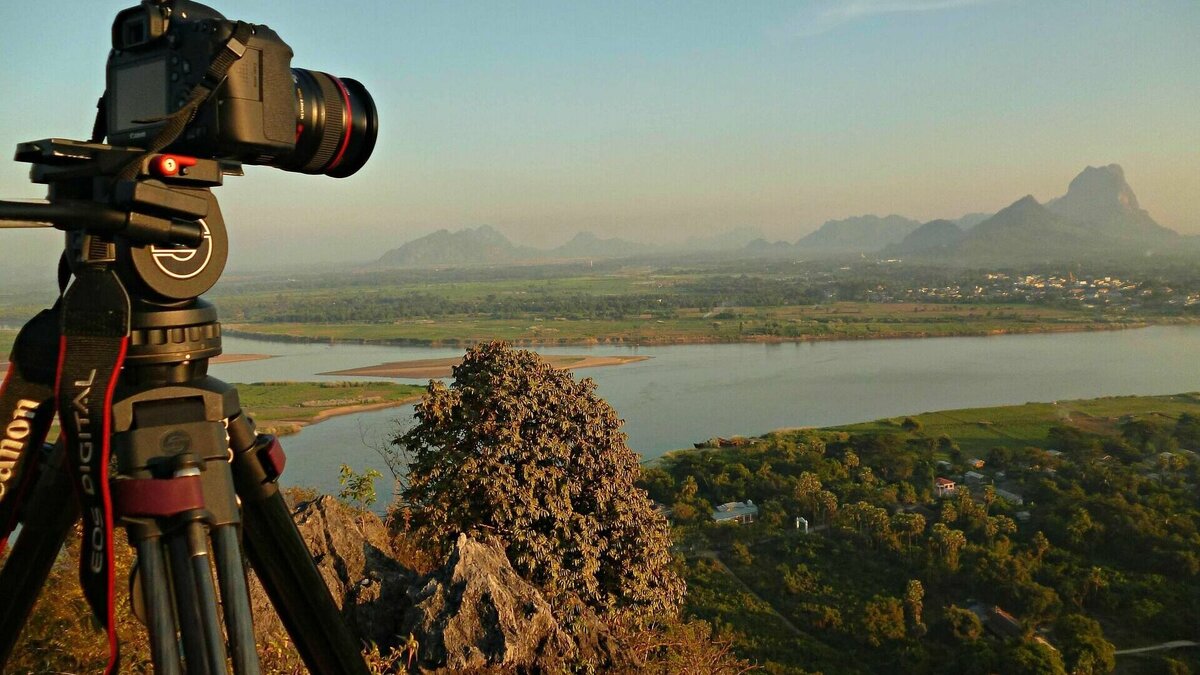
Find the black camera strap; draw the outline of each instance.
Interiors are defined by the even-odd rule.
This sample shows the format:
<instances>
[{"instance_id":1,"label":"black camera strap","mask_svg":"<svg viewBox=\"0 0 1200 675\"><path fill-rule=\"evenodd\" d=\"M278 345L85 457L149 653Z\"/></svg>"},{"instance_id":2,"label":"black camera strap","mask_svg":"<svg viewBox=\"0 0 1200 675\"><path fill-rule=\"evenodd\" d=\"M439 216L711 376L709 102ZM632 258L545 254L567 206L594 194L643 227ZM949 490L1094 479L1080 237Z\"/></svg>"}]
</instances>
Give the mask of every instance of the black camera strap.
<instances>
[{"instance_id":1,"label":"black camera strap","mask_svg":"<svg viewBox=\"0 0 1200 675\"><path fill-rule=\"evenodd\" d=\"M55 410L54 390L59 344L60 313L57 305L52 309L44 310L22 328L17 337L10 356L10 364L0 388L0 424L4 429L0 444L0 553L4 552L8 537L16 526L24 500L40 473L41 463L38 454L51 425Z\"/></svg>"},{"instance_id":2,"label":"black camera strap","mask_svg":"<svg viewBox=\"0 0 1200 675\"><path fill-rule=\"evenodd\" d=\"M80 555L80 578L85 597L97 618L107 629L110 655L107 672L115 670L118 653L114 608L113 535L114 524L113 503L109 478L112 397L124 360L129 341L131 309L129 296L118 276L108 265L91 263L76 271L76 279L62 299L62 333L58 365L57 394L62 432L68 463L72 471L82 512L83 538Z\"/></svg>"},{"instance_id":3,"label":"black camera strap","mask_svg":"<svg viewBox=\"0 0 1200 675\"><path fill-rule=\"evenodd\" d=\"M254 33L254 25L238 20L230 37L214 57L203 77L193 88L185 104L173 113L165 117L151 120L136 120L140 122L166 121L148 145L145 153L126 165L116 176L116 180L132 180L136 177L142 163L146 158L159 152L173 143L193 120L199 109L225 80L229 70L244 54L250 39ZM99 114L105 114L102 110Z\"/></svg>"}]
</instances>

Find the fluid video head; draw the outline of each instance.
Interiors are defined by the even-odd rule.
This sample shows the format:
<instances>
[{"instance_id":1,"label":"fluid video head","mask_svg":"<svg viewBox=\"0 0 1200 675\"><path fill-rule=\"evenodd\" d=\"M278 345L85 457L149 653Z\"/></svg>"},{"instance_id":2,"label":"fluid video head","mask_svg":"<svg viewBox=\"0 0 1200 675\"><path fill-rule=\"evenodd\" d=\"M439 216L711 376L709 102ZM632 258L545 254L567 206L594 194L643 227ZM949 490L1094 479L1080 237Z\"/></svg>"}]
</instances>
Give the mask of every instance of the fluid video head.
<instances>
[{"instance_id":1,"label":"fluid video head","mask_svg":"<svg viewBox=\"0 0 1200 675\"><path fill-rule=\"evenodd\" d=\"M292 49L269 27L227 20L216 10L189 0L143 0L140 5L119 12L113 23L103 118L110 145L144 147L170 122L169 115L184 107L198 86L209 84L213 90L181 133L164 151L278 168L289 171L346 178L360 169L372 154L378 131L377 109L368 91L357 80L291 67ZM222 81L213 67L223 58L234 59Z\"/></svg>"}]
</instances>

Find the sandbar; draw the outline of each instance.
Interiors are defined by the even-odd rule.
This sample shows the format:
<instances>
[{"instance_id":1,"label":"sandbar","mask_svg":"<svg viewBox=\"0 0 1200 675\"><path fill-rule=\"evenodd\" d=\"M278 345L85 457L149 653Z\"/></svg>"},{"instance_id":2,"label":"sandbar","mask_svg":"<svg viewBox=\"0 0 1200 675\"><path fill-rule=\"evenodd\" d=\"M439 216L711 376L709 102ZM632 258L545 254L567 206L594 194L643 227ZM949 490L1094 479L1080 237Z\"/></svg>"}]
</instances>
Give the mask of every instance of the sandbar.
<instances>
[{"instance_id":1,"label":"sandbar","mask_svg":"<svg viewBox=\"0 0 1200 675\"><path fill-rule=\"evenodd\" d=\"M421 379L451 377L451 368L461 362L460 356L451 358L425 359L391 362L366 367L322 373L320 375L375 377L410 379ZM551 364L554 368L562 370L574 370L586 368L621 365L646 360L649 356L592 356L570 355L542 355L543 359Z\"/></svg>"}]
</instances>

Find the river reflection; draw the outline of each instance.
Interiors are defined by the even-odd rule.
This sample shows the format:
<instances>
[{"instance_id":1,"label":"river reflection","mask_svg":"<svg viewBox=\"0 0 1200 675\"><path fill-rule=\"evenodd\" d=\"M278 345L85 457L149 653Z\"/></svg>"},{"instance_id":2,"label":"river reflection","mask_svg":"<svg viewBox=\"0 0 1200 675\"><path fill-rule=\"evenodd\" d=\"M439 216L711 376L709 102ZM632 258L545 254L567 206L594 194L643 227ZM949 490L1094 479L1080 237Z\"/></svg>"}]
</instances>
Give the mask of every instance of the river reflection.
<instances>
[{"instance_id":1,"label":"river reflection","mask_svg":"<svg viewBox=\"0 0 1200 675\"><path fill-rule=\"evenodd\" d=\"M1127 331L957 338L766 344L687 345L639 348L610 346L538 348L546 354L643 355L651 359L625 365L580 370L575 375L595 378L599 392L625 420L630 446L648 459L716 435L756 434L783 427L832 425L935 410L1114 395L1176 393L1200 389L1200 327L1153 327ZM274 359L212 366L213 374L229 382L353 379L315 374L393 361L461 355L461 350L351 345L303 345L225 338L225 352L276 354ZM359 469L370 466L387 473L377 454L363 443L362 436L378 439L412 415L410 406L330 419L285 439L289 457L287 481L336 492L337 467L344 461Z\"/></svg>"}]
</instances>

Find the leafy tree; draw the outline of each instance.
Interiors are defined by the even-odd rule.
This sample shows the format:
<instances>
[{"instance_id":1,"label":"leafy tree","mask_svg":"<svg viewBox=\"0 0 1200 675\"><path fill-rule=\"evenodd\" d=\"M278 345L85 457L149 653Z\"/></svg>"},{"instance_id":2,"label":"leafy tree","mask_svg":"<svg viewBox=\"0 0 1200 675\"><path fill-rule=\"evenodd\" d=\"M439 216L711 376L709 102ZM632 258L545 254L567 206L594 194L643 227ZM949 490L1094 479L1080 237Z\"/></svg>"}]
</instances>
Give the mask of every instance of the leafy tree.
<instances>
[{"instance_id":1,"label":"leafy tree","mask_svg":"<svg viewBox=\"0 0 1200 675\"><path fill-rule=\"evenodd\" d=\"M365 526L366 511L377 501L377 495L375 487L375 480L383 476L377 469L368 469L362 473L357 473L349 465L343 464L340 466L339 483L342 487L338 496L343 502L351 505L359 510L359 527L361 531Z\"/></svg>"},{"instance_id":2,"label":"leafy tree","mask_svg":"<svg viewBox=\"0 0 1200 675\"><path fill-rule=\"evenodd\" d=\"M503 342L490 342L468 350L461 364L454 368L452 384L432 380L415 411L416 425L392 441L411 455L409 480L401 495L417 531L444 547L459 533L499 536L516 571L557 597L574 595L598 609L626 608L634 612L675 610L683 598L684 582L671 570L670 533L666 522L635 482L641 473L637 456L627 447L620 420L608 404L596 396L592 379L577 381L567 372L557 370L533 352L513 349Z\"/></svg>"},{"instance_id":3,"label":"leafy tree","mask_svg":"<svg viewBox=\"0 0 1200 675\"><path fill-rule=\"evenodd\" d=\"M970 642L980 639L983 634L983 626L978 616L969 610L952 605L946 609L946 620L954 637L963 642Z\"/></svg>"},{"instance_id":4,"label":"leafy tree","mask_svg":"<svg viewBox=\"0 0 1200 675\"><path fill-rule=\"evenodd\" d=\"M915 579L910 579L906 586L904 601L905 612L907 616L910 636L916 638L922 637L927 631L923 618L923 609L924 589L920 581Z\"/></svg>"},{"instance_id":5,"label":"leafy tree","mask_svg":"<svg viewBox=\"0 0 1200 675\"><path fill-rule=\"evenodd\" d=\"M1058 652L1046 645L1030 641L1022 641L1015 643L1008 651L1007 658L1008 666L1005 671L1016 675L1065 675L1066 671L1061 657Z\"/></svg>"},{"instance_id":6,"label":"leafy tree","mask_svg":"<svg viewBox=\"0 0 1200 675\"><path fill-rule=\"evenodd\" d=\"M1066 614L1058 619L1054 625L1058 644L1073 675L1102 675L1112 672L1115 667L1115 646L1105 639L1100 624L1095 620L1080 614Z\"/></svg>"},{"instance_id":7,"label":"leafy tree","mask_svg":"<svg viewBox=\"0 0 1200 675\"><path fill-rule=\"evenodd\" d=\"M949 571L957 571L959 564L959 556L962 549L966 544L966 538L962 530L952 529L940 522L934 524L931 529L930 544L937 560Z\"/></svg>"},{"instance_id":8,"label":"leafy tree","mask_svg":"<svg viewBox=\"0 0 1200 675\"><path fill-rule=\"evenodd\" d=\"M734 560L737 564L746 567L750 566L753 562L753 556L746 544L739 541L733 543L731 548Z\"/></svg>"},{"instance_id":9,"label":"leafy tree","mask_svg":"<svg viewBox=\"0 0 1200 675\"><path fill-rule=\"evenodd\" d=\"M868 643L876 647L880 646L885 640L899 640L905 637L904 607L900 599L894 597L877 595L866 603L863 619L863 625L867 638Z\"/></svg>"}]
</instances>

